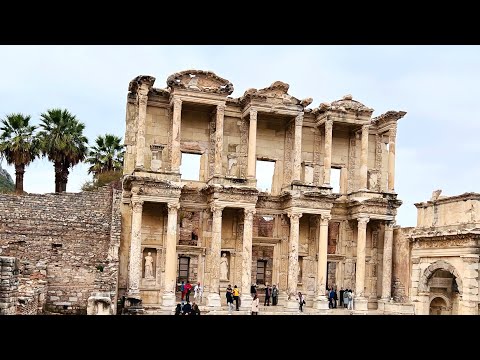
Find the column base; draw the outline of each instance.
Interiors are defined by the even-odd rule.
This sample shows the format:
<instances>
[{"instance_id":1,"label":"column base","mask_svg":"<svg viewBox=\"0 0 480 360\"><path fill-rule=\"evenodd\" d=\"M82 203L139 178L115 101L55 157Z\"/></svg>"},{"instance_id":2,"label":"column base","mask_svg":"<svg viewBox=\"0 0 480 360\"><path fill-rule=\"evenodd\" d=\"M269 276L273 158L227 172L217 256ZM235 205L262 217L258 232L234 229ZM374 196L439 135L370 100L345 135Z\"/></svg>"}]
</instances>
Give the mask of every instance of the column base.
<instances>
[{"instance_id":1,"label":"column base","mask_svg":"<svg viewBox=\"0 0 480 360\"><path fill-rule=\"evenodd\" d=\"M325 297L327 296L318 296L314 301L314 308L318 310L329 310L328 301L329 300Z\"/></svg>"},{"instance_id":2,"label":"column base","mask_svg":"<svg viewBox=\"0 0 480 360\"><path fill-rule=\"evenodd\" d=\"M220 295L217 293L209 293L207 297L207 302L206 306L208 306L211 310L216 309L221 309L221 302Z\"/></svg>"},{"instance_id":3,"label":"column base","mask_svg":"<svg viewBox=\"0 0 480 360\"><path fill-rule=\"evenodd\" d=\"M242 294L240 297L240 310L251 311L252 304L253 300L250 294L245 294L247 295Z\"/></svg>"},{"instance_id":4,"label":"column base","mask_svg":"<svg viewBox=\"0 0 480 360\"><path fill-rule=\"evenodd\" d=\"M174 309L176 305L176 298L174 293L164 293L162 296L162 301L161 310L165 311L169 311Z\"/></svg>"},{"instance_id":5,"label":"column base","mask_svg":"<svg viewBox=\"0 0 480 360\"><path fill-rule=\"evenodd\" d=\"M299 302L295 299L291 299L286 301L285 311L290 312L295 312L299 311Z\"/></svg>"},{"instance_id":6,"label":"column base","mask_svg":"<svg viewBox=\"0 0 480 360\"><path fill-rule=\"evenodd\" d=\"M354 298L353 306L353 310L355 311L364 312L368 311L368 299L367 299L364 297L357 297L359 298Z\"/></svg>"}]
</instances>

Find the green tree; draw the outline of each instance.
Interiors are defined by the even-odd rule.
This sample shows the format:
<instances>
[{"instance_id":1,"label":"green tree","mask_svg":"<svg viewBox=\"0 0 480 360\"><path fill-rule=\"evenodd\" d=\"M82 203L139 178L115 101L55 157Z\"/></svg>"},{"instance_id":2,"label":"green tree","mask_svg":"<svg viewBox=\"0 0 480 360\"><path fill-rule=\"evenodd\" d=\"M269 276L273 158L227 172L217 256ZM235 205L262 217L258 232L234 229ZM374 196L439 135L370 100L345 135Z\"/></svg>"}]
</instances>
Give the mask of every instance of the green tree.
<instances>
[{"instance_id":1,"label":"green tree","mask_svg":"<svg viewBox=\"0 0 480 360\"><path fill-rule=\"evenodd\" d=\"M38 133L38 137L40 144L40 148L43 156L47 156L49 160L54 163L55 175L55 192L65 192L69 173L69 168L74 166L83 161L87 155L88 145L88 140L83 134L85 125L77 120L75 116L66 109L53 108L42 113L40 127L42 130Z\"/></svg>"},{"instance_id":2,"label":"green tree","mask_svg":"<svg viewBox=\"0 0 480 360\"><path fill-rule=\"evenodd\" d=\"M0 151L5 158L8 164L15 166L15 173L16 177L15 190L15 194L23 194L23 184L25 169L39 154L38 141L33 133L37 127L30 124L31 116L18 113L11 113L1 120L0 135Z\"/></svg>"},{"instance_id":3,"label":"green tree","mask_svg":"<svg viewBox=\"0 0 480 360\"><path fill-rule=\"evenodd\" d=\"M88 171L89 174L93 172L94 178L97 178L99 174L106 172L117 171L121 171L123 167L124 147L121 143L123 138L110 134L106 134L103 136L98 136L95 141L95 145L91 147L86 162L91 165Z\"/></svg>"}]
</instances>

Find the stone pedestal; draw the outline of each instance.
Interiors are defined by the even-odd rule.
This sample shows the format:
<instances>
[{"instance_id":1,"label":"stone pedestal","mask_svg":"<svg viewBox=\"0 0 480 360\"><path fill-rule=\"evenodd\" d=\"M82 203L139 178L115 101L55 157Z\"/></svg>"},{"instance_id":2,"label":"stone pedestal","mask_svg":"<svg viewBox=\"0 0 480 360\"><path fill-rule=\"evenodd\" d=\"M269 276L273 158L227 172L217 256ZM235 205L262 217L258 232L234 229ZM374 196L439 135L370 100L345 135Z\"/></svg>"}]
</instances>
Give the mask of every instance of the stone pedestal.
<instances>
[{"instance_id":1,"label":"stone pedestal","mask_svg":"<svg viewBox=\"0 0 480 360\"><path fill-rule=\"evenodd\" d=\"M299 302L295 299L291 299L286 301L285 311L289 311L291 312L295 311L299 311Z\"/></svg>"},{"instance_id":2,"label":"stone pedestal","mask_svg":"<svg viewBox=\"0 0 480 360\"><path fill-rule=\"evenodd\" d=\"M169 311L176 306L176 298L174 293L164 293L162 296L162 304L161 309L163 310L167 310Z\"/></svg>"},{"instance_id":3,"label":"stone pedestal","mask_svg":"<svg viewBox=\"0 0 480 360\"><path fill-rule=\"evenodd\" d=\"M367 299L363 297L359 297L354 299L354 308L353 306L354 311L365 312L369 311L368 310L368 299Z\"/></svg>"},{"instance_id":4,"label":"stone pedestal","mask_svg":"<svg viewBox=\"0 0 480 360\"><path fill-rule=\"evenodd\" d=\"M243 294L241 295L240 296L240 301L241 305L240 306L240 310L245 311L251 311L252 302L253 300L250 294Z\"/></svg>"},{"instance_id":5,"label":"stone pedestal","mask_svg":"<svg viewBox=\"0 0 480 360\"><path fill-rule=\"evenodd\" d=\"M326 296L318 296L314 301L314 308L318 310L327 310L329 309L328 304L328 300Z\"/></svg>"},{"instance_id":6,"label":"stone pedestal","mask_svg":"<svg viewBox=\"0 0 480 360\"><path fill-rule=\"evenodd\" d=\"M207 297L207 306L211 309L209 310L213 310L215 309L220 310L221 306L221 302L220 295L217 293L209 293Z\"/></svg>"},{"instance_id":7,"label":"stone pedestal","mask_svg":"<svg viewBox=\"0 0 480 360\"><path fill-rule=\"evenodd\" d=\"M99 292L95 292L88 298L87 303L87 315L114 315L114 311L109 293Z\"/></svg>"}]
</instances>

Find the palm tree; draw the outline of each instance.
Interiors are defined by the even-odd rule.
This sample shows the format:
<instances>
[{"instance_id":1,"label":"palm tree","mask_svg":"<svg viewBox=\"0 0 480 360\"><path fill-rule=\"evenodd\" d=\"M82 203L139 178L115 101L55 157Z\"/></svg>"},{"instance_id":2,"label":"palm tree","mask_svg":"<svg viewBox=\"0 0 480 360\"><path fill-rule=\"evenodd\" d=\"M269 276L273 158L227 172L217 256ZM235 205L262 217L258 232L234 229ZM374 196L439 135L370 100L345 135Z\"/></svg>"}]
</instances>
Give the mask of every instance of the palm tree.
<instances>
[{"instance_id":1,"label":"palm tree","mask_svg":"<svg viewBox=\"0 0 480 360\"><path fill-rule=\"evenodd\" d=\"M5 158L8 164L14 165L16 177L15 194L23 194L23 184L25 167L33 161L39 154L38 142L33 133L37 127L29 124L31 117L20 113L13 113L6 116L6 118L1 120L1 125L0 129L2 132L0 136L0 151Z\"/></svg>"},{"instance_id":2,"label":"palm tree","mask_svg":"<svg viewBox=\"0 0 480 360\"><path fill-rule=\"evenodd\" d=\"M74 166L83 161L87 155L88 141L83 132L85 125L77 120L75 116L66 109L53 108L42 113L40 126L42 130L38 134L38 138L40 142L40 148L43 156L47 156L49 160L54 163L55 173L55 192L62 192L66 191L66 185L68 180L69 168Z\"/></svg>"},{"instance_id":3,"label":"palm tree","mask_svg":"<svg viewBox=\"0 0 480 360\"><path fill-rule=\"evenodd\" d=\"M104 172L113 171L121 171L123 167L124 147L121 143L123 138L110 134L106 134L103 136L98 136L95 141L95 145L90 148L89 156L85 161L91 165L87 173L93 173L95 177Z\"/></svg>"}]
</instances>

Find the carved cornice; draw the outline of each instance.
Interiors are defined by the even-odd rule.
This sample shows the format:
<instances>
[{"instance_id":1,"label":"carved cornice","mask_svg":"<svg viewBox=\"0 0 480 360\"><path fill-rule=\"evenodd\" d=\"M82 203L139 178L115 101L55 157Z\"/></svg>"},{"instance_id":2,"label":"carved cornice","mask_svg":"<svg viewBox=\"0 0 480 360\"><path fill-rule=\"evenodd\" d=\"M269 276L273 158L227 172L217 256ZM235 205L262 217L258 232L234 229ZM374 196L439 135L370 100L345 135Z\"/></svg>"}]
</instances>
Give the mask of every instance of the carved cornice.
<instances>
[{"instance_id":1,"label":"carved cornice","mask_svg":"<svg viewBox=\"0 0 480 360\"><path fill-rule=\"evenodd\" d=\"M331 104L327 103L321 103L318 108L314 109L313 111L315 115L320 115L328 111L339 112L345 113L348 112L352 112L359 113L367 115L371 115L374 110L355 100L353 100L352 95L345 95L342 99L332 102Z\"/></svg>"},{"instance_id":2,"label":"carved cornice","mask_svg":"<svg viewBox=\"0 0 480 360\"><path fill-rule=\"evenodd\" d=\"M139 88L143 85L146 85L148 90L150 90L153 85L155 81L155 77L147 75L139 75L132 80L130 81L128 90L130 94L128 95L133 95L137 93Z\"/></svg>"},{"instance_id":3,"label":"carved cornice","mask_svg":"<svg viewBox=\"0 0 480 360\"><path fill-rule=\"evenodd\" d=\"M213 72L200 70L186 70L170 75L167 79L167 86L170 88L178 88L187 90L221 94L229 95L235 90L232 83L225 79L220 77Z\"/></svg>"},{"instance_id":4,"label":"carved cornice","mask_svg":"<svg viewBox=\"0 0 480 360\"><path fill-rule=\"evenodd\" d=\"M387 111L387 112L376 117L371 120L371 123L378 126L391 122L395 122L402 118L406 113L405 111Z\"/></svg>"},{"instance_id":5,"label":"carved cornice","mask_svg":"<svg viewBox=\"0 0 480 360\"><path fill-rule=\"evenodd\" d=\"M304 108L311 104L313 100L310 98L300 100L288 94L289 85L286 83L280 81L276 81L268 87L259 90L252 88L246 90L243 96L239 98L239 101L242 106L244 106L253 100L264 103L269 103L275 105L299 106L302 108Z\"/></svg>"}]
</instances>

